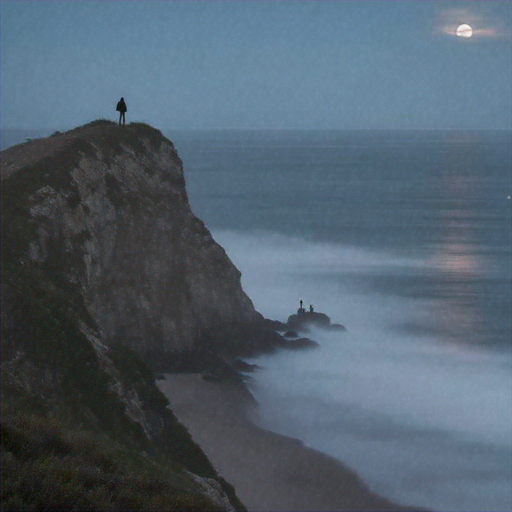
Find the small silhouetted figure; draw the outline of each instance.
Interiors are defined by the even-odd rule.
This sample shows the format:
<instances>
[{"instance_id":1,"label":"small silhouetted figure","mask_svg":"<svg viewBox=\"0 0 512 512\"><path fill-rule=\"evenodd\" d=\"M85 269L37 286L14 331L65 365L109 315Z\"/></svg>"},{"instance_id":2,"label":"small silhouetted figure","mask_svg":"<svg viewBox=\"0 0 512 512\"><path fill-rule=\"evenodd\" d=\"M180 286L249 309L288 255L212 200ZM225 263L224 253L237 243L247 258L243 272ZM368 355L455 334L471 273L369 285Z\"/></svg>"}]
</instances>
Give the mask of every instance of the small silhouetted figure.
<instances>
[{"instance_id":1,"label":"small silhouetted figure","mask_svg":"<svg viewBox=\"0 0 512 512\"><path fill-rule=\"evenodd\" d=\"M299 316L303 316L305 312L305 309L303 307L303 300L300 300L300 306L298 310L298 314Z\"/></svg>"},{"instance_id":2,"label":"small silhouetted figure","mask_svg":"<svg viewBox=\"0 0 512 512\"><path fill-rule=\"evenodd\" d=\"M313 313L314 312L314 308L313 305L310 305L309 308L310 313Z\"/></svg>"},{"instance_id":3,"label":"small silhouetted figure","mask_svg":"<svg viewBox=\"0 0 512 512\"><path fill-rule=\"evenodd\" d=\"M119 125L121 125L121 119L124 126L125 122L125 114L127 111L127 107L123 97L122 96L120 100L117 104L116 110L120 113L119 121Z\"/></svg>"}]
</instances>

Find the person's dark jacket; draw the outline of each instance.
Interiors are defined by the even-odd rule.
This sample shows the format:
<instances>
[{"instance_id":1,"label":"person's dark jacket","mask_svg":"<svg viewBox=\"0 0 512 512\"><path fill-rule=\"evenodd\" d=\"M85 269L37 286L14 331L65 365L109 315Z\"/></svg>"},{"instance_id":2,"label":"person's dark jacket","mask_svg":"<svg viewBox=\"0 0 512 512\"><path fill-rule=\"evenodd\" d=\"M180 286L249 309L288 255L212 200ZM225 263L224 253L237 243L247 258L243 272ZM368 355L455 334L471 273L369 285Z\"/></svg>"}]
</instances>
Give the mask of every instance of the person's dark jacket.
<instances>
[{"instance_id":1,"label":"person's dark jacket","mask_svg":"<svg viewBox=\"0 0 512 512\"><path fill-rule=\"evenodd\" d=\"M117 104L116 111L123 112L127 112L127 107L125 102L124 99L121 99Z\"/></svg>"}]
</instances>

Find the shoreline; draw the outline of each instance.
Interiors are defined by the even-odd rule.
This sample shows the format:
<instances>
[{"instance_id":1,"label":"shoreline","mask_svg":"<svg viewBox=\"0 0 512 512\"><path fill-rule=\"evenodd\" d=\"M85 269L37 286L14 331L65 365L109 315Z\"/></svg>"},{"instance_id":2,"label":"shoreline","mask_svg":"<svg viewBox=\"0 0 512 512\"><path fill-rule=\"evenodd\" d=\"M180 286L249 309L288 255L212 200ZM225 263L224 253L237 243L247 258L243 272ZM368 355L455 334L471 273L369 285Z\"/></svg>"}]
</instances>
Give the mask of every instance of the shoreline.
<instances>
[{"instance_id":1,"label":"shoreline","mask_svg":"<svg viewBox=\"0 0 512 512\"><path fill-rule=\"evenodd\" d=\"M409 511L426 509L396 504L374 493L355 472L336 459L319 451L305 446L302 441L263 429L251 421L251 413L256 413L257 403L243 384L230 382L213 382L205 380L201 374L165 374L165 380L157 380L158 387L168 398L172 409L178 420L186 426L193 438L202 448L219 474L235 487L236 494L249 511L363 511Z\"/></svg>"}]
</instances>

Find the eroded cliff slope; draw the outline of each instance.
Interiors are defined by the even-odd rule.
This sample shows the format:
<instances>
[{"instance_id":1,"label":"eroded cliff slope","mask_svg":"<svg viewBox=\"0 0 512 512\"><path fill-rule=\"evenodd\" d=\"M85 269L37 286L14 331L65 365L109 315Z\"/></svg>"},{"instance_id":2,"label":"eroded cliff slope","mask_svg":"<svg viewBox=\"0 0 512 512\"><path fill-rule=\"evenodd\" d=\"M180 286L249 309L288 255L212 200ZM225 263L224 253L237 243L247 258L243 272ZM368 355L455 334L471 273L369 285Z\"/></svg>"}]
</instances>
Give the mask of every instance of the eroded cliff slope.
<instances>
[{"instance_id":1,"label":"eroded cliff slope","mask_svg":"<svg viewBox=\"0 0 512 512\"><path fill-rule=\"evenodd\" d=\"M85 307L99 327L106 343L119 342L135 349L139 354L173 352L214 345L216 350L240 343L248 327L262 320L240 286L240 274L200 220L194 216L188 203L182 163L172 143L154 128L143 124L132 124L122 127L107 121L97 121L71 131L12 147L2 153L3 223L6 257L41 270L73 288L83 299Z\"/></svg>"}]
</instances>

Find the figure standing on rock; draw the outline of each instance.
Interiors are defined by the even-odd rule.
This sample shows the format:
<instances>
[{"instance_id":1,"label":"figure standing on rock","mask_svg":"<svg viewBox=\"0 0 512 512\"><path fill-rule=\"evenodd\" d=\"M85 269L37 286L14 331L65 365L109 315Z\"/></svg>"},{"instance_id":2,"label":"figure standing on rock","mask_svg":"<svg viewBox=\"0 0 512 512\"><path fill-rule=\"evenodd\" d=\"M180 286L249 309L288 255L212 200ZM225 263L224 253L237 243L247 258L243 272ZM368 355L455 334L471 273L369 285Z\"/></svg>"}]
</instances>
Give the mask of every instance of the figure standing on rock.
<instances>
[{"instance_id":1,"label":"figure standing on rock","mask_svg":"<svg viewBox=\"0 0 512 512\"><path fill-rule=\"evenodd\" d=\"M122 124L125 125L125 114L127 111L127 107L123 97L122 96L120 100L117 104L116 111L120 112L119 121L119 125L121 125L121 121L122 119Z\"/></svg>"}]
</instances>

